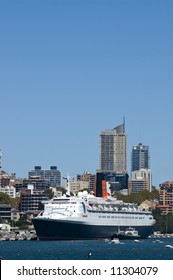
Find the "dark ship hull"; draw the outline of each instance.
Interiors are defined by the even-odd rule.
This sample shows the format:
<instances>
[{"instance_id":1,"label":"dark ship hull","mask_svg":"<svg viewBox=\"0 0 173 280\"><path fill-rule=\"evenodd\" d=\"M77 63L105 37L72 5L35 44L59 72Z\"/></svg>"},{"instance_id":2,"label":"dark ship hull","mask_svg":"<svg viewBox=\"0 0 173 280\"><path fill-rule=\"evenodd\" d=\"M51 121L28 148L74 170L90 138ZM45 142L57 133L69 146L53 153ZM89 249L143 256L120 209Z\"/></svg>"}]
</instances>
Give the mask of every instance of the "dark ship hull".
<instances>
[{"instance_id":1,"label":"dark ship hull","mask_svg":"<svg viewBox=\"0 0 173 280\"><path fill-rule=\"evenodd\" d=\"M118 226L114 225L96 225L88 222L64 220L41 218L33 218L32 221L36 231L37 237L40 240L70 240L99 239L110 238L118 233ZM153 225L143 226L137 226L136 224L135 228L138 232L140 239L145 239L153 233ZM128 226L122 226L120 230L125 230ZM118 238L121 239L125 238L124 235L119 235ZM133 237L129 237L130 240ZM126 239L128 239L127 235ZM134 238L137 239L137 237Z\"/></svg>"}]
</instances>

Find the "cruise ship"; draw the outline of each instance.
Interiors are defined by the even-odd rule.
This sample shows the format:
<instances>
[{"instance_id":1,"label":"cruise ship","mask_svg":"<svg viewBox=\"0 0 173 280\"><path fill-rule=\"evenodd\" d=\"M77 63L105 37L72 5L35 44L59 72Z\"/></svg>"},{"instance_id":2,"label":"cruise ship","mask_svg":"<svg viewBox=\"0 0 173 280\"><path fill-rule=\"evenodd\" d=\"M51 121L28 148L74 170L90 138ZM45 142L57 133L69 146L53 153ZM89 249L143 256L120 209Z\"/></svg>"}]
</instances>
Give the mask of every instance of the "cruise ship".
<instances>
[{"instance_id":1,"label":"cruise ship","mask_svg":"<svg viewBox=\"0 0 173 280\"><path fill-rule=\"evenodd\" d=\"M131 227L137 231L140 238L145 239L153 233L153 227L155 223L151 212L143 210L136 204L123 202L111 197L104 198L100 197L96 197L84 191L77 194L79 196L70 196L54 197L50 200L45 202L43 211L36 217L32 219L33 224L35 228L38 240L73 240L96 239L104 239L116 235L120 230L123 231Z\"/></svg>"}]
</instances>

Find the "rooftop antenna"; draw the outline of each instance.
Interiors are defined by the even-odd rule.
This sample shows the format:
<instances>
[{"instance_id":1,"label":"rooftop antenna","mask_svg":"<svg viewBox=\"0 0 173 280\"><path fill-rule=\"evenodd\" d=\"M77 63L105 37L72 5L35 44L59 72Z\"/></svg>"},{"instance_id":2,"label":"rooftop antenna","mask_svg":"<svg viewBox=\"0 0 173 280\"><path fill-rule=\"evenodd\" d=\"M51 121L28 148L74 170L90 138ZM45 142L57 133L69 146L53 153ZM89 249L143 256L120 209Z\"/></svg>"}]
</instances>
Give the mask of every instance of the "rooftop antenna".
<instances>
[{"instance_id":1,"label":"rooftop antenna","mask_svg":"<svg viewBox=\"0 0 173 280\"><path fill-rule=\"evenodd\" d=\"M123 133L125 133L125 116L123 116Z\"/></svg>"},{"instance_id":2,"label":"rooftop antenna","mask_svg":"<svg viewBox=\"0 0 173 280\"><path fill-rule=\"evenodd\" d=\"M142 142L141 137L142 139L141 134L140 132L139 139L141 144Z\"/></svg>"}]
</instances>

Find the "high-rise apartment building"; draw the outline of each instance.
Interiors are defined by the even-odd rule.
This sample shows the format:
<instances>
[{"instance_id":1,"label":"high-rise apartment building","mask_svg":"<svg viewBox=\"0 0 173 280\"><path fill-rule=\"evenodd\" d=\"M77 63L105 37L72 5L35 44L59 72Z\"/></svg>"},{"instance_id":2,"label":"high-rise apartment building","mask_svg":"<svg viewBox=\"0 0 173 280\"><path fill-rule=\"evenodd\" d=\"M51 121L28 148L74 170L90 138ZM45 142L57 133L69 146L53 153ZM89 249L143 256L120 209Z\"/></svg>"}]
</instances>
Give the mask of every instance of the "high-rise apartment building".
<instances>
[{"instance_id":1,"label":"high-rise apartment building","mask_svg":"<svg viewBox=\"0 0 173 280\"><path fill-rule=\"evenodd\" d=\"M142 143L137 144L139 145L133 146L132 150L131 165L131 171L134 171L142 169L149 169L149 146L145 145L142 145Z\"/></svg>"},{"instance_id":2,"label":"high-rise apartment building","mask_svg":"<svg viewBox=\"0 0 173 280\"><path fill-rule=\"evenodd\" d=\"M28 189L29 190L22 190L20 194L20 201L19 210L22 212L32 211L36 211L39 210L39 207L42 201L47 201L49 199L47 194L39 193L33 193L32 190Z\"/></svg>"},{"instance_id":3,"label":"high-rise apartment building","mask_svg":"<svg viewBox=\"0 0 173 280\"><path fill-rule=\"evenodd\" d=\"M147 184L144 183L143 188L151 192L152 190L152 173L150 169L149 154L149 146L141 144L140 142L138 145L132 147L131 160L131 174L132 178L130 182L129 183L129 192L137 192L141 190L142 190L142 184L139 182L145 182L145 180Z\"/></svg>"},{"instance_id":4,"label":"high-rise apartment building","mask_svg":"<svg viewBox=\"0 0 173 280\"><path fill-rule=\"evenodd\" d=\"M103 131L102 131L100 135L100 167L96 175L97 177L96 182L96 196L105 196L110 192L127 190L128 188L127 160L127 137L125 133L125 122L112 129Z\"/></svg>"},{"instance_id":5,"label":"high-rise apartment building","mask_svg":"<svg viewBox=\"0 0 173 280\"><path fill-rule=\"evenodd\" d=\"M28 174L28 177L31 178L37 176L41 179L44 180L48 180L50 184L50 187L54 187L61 186L61 173L57 168L56 166L51 166L50 169L42 169L41 166L35 166L35 169L30 171Z\"/></svg>"},{"instance_id":6,"label":"high-rise apartment building","mask_svg":"<svg viewBox=\"0 0 173 280\"><path fill-rule=\"evenodd\" d=\"M103 131L102 131L100 135L100 171L110 171L121 174L122 173L126 173L127 171L127 137L125 133L125 123L124 123L112 129Z\"/></svg>"}]
</instances>

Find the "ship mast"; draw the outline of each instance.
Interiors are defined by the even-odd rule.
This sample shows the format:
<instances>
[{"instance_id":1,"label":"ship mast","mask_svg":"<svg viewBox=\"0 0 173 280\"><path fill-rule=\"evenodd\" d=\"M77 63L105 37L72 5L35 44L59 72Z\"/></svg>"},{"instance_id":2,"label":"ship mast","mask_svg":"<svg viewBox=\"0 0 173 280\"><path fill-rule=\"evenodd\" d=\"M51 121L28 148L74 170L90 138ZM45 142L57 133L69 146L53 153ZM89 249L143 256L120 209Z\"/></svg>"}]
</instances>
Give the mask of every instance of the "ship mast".
<instances>
[{"instance_id":1,"label":"ship mast","mask_svg":"<svg viewBox=\"0 0 173 280\"><path fill-rule=\"evenodd\" d=\"M67 173L67 177L63 177L63 179L65 179L67 183L67 189L66 196L70 196L70 190L71 192L70 184L70 180L68 175Z\"/></svg>"}]
</instances>

